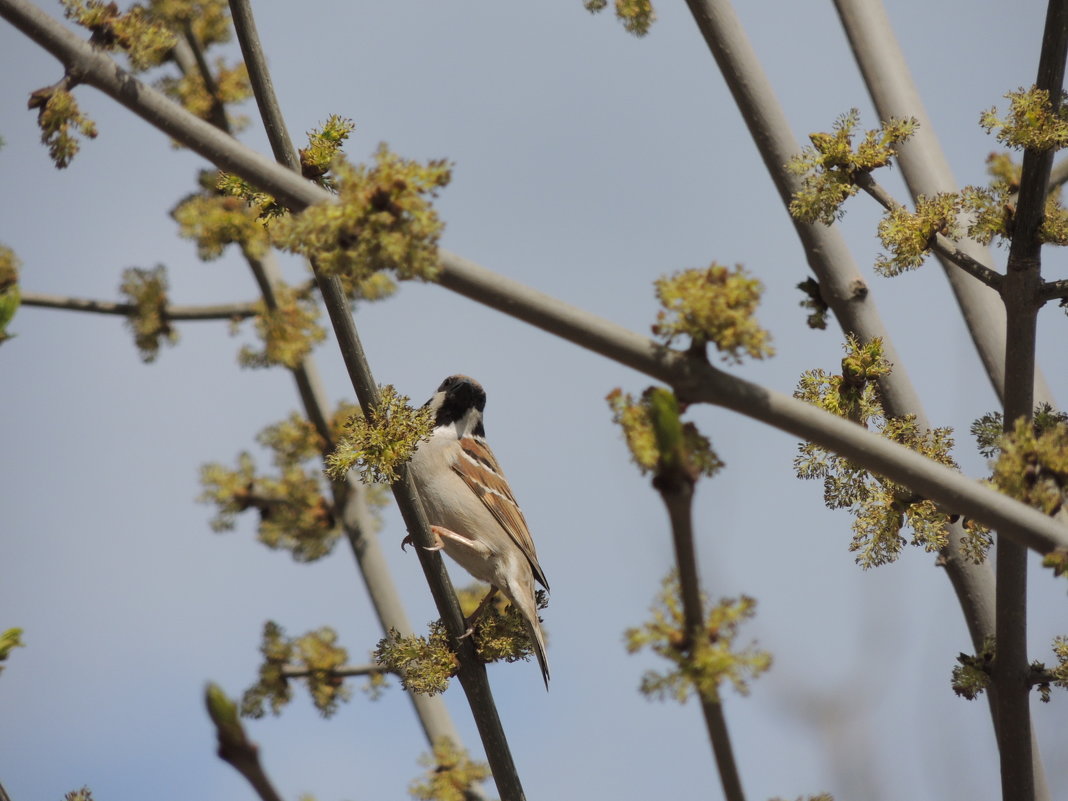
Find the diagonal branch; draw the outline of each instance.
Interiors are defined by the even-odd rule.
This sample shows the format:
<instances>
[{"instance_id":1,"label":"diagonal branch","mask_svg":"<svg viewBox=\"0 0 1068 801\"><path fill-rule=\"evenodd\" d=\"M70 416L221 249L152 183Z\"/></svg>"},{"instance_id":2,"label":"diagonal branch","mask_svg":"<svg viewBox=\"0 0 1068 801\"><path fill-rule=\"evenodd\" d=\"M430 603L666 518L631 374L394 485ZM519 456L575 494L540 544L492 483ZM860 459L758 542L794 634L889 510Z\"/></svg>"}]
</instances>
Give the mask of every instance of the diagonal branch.
<instances>
[{"instance_id":1,"label":"diagonal branch","mask_svg":"<svg viewBox=\"0 0 1068 801\"><path fill-rule=\"evenodd\" d=\"M334 676L346 678L364 676L371 676L393 672L375 663L359 665L344 665L330 670L329 673ZM281 666L281 674L285 679L304 678L309 677L320 671L310 668L289 664Z\"/></svg>"},{"instance_id":2,"label":"diagonal branch","mask_svg":"<svg viewBox=\"0 0 1068 801\"><path fill-rule=\"evenodd\" d=\"M963 250L954 242L942 234L936 232L930 246L933 251L999 293L1003 282L1002 275L971 256ZM898 201L867 172L858 172L855 177L856 185L867 193L888 211L904 208Z\"/></svg>"},{"instance_id":3,"label":"diagonal branch","mask_svg":"<svg viewBox=\"0 0 1068 801\"><path fill-rule=\"evenodd\" d=\"M193 30L191 20L186 20L182 26L183 41L188 45L188 51L192 54L198 74L203 82L205 90L211 98L210 120L212 124L229 134L233 134L221 97L218 83L207 61L204 51Z\"/></svg>"},{"instance_id":4,"label":"diagonal branch","mask_svg":"<svg viewBox=\"0 0 1068 801\"><path fill-rule=\"evenodd\" d=\"M481 737L496 785L505 801L524 801L524 793L492 695L485 666L477 656L472 639L464 637L467 626L440 553L433 549L434 542L420 500L406 468L402 468L399 480L391 487L408 529L416 543L421 565L442 618L449 633L460 664L459 677ZM253 83L255 95L277 160L298 174L299 166L272 84L248 0L230 0L239 40ZM379 400L379 394L359 339L347 298L338 279L324 276L312 260L311 266L328 311L351 382L365 415L370 418ZM458 747L460 740L453 734L450 738Z\"/></svg>"},{"instance_id":5,"label":"diagonal branch","mask_svg":"<svg viewBox=\"0 0 1068 801\"><path fill-rule=\"evenodd\" d=\"M238 715L236 704L226 696L218 685L210 682L205 692L205 700L209 715L215 727L218 744L217 752L219 757L228 763L246 779L262 801L282 801L282 797L277 791L267 775L259 759L259 748L248 737Z\"/></svg>"},{"instance_id":6,"label":"diagonal branch","mask_svg":"<svg viewBox=\"0 0 1068 801\"><path fill-rule=\"evenodd\" d=\"M1019 541L1042 553L1068 546L1068 529L1033 509L854 424L789 397L732 376L599 317L492 272L454 254L440 250L441 285L675 386L684 399L721 405L815 443L856 461L861 466L900 482L941 505L992 526L1013 529ZM0 15L65 62L75 65L84 82L103 91L161 130L223 168L236 173L298 210L314 203L330 201L333 196L201 121L120 69L110 58L96 51L24 0L0 0Z\"/></svg>"},{"instance_id":7,"label":"diagonal branch","mask_svg":"<svg viewBox=\"0 0 1068 801\"><path fill-rule=\"evenodd\" d=\"M637 333L488 270L458 256L442 251L440 283L448 288L671 385L684 402L706 402L727 408L828 448L870 470L905 485L945 508L980 521L993 528L1009 527L1020 542L1043 553L1068 544L1068 527L974 480L842 418L830 414L801 401L731 375L682 352L670 350Z\"/></svg>"},{"instance_id":8,"label":"diagonal branch","mask_svg":"<svg viewBox=\"0 0 1068 801\"><path fill-rule=\"evenodd\" d=\"M525 798L492 695L484 663L478 658L472 638L464 636L467 627L443 560L434 543L422 504L405 465L399 469L400 477L391 487L407 529L413 537L420 563L460 664L458 676L480 733L497 787L505 801L519 801ZM379 401L378 387L373 378L339 279L316 272L316 276L334 329L346 368L364 413L369 417Z\"/></svg>"}]
</instances>

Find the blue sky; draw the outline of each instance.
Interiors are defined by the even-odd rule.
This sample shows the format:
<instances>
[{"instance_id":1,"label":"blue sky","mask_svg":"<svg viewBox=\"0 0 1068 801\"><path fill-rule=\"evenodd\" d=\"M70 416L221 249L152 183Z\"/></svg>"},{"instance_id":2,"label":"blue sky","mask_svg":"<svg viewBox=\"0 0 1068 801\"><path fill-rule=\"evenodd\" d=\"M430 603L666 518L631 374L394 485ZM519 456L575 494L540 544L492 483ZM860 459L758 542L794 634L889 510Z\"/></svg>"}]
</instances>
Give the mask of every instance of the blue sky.
<instances>
[{"instance_id":1,"label":"blue sky","mask_svg":"<svg viewBox=\"0 0 1068 801\"><path fill-rule=\"evenodd\" d=\"M236 696L254 679L262 623L272 618L292 634L331 624L358 662L381 637L348 549L308 566L256 544L252 519L225 536L209 530L210 508L196 503L198 467L252 449L256 432L298 407L288 373L238 369L235 354L249 333L231 337L223 323L185 324L179 345L144 366L119 319L26 308L0 352L4 380L2 522L0 526L0 628L22 626L27 646L14 654L0 679L0 778L14 801L47 801L88 783L99 801L163 798L252 799L252 791L215 753L200 693L210 678ZM795 285L807 275L803 252L707 50L683 4L659 3L660 20L643 41L627 35L608 13L591 17L577 0L532 4L412 2L256 4L257 20L294 138L335 112L356 120L349 155L366 159L381 140L409 158L451 158L455 177L440 199L445 248L637 331L647 332L657 312L651 283L663 273L716 261L743 264L767 286L759 317L775 336L777 358L733 370L786 393L805 368L836 368L841 336L807 329ZM487 434L527 515L553 592L545 618L554 681L547 695L533 663L490 667L495 694L529 798L718 797L720 792L698 708L648 702L635 689L655 657L625 655L621 632L643 620L672 557L661 501L629 461L603 398L615 386L639 393L648 379L434 286L407 285L390 301L359 307L355 316L377 379L422 402L448 373L468 372L487 388ZM728 693L726 711L745 788L752 799L832 791L842 798L998 797L996 757L986 703L959 701L947 685L954 656L971 647L948 581L929 555L910 549L896 565L862 573L848 552L849 519L822 508L820 487L792 478L793 438L722 410L699 408L691 413L729 468L698 490L698 545L705 588L712 598L746 593L759 599L758 617L742 633L773 653L776 664L745 699ZM25 101L30 92L61 77L59 64L5 23L0 23L0 240L20 254L26 290L115 299L122 268L167 264L175 303L251 300L256 286L237 255L201 264L166 212L190 189L201 161L87 86L76 94L101 131L64 172L52 169ZM976 125L979 113L1034 77L1044 10L1040 4L917 2L894 2L889 13L959 182L980 182L993 141ZM359 693L332 720L322 721L301 692L282 716L248 724L269 771L286 798L401 798L425 748L408 703L396 688L373 704ZM871 277L872 290L933 422L958 428L958 459L973 476L986 470L967 434L969 422L996 405L937 264L893 280ZM799 139L856 105L869 126L875 118L830 3L762 3L738 9ZM417 561L396 546L405 532L391 509L380 536L414 624L436 616ZM1050 637L1064 631L1064 588L1034 570L1032 656L1047 659ZM1063 697L1034 708L1054 795L1068 788ZM1042 314L1040 358L1056 397L1068 398L1067 317L1051 307ZM842 226L865 272L879 250L874 204L859 198ZM332 338L316 352L332 400L352 397ZM467 745L478 748L460 690L445 695ZM1051 252L1047 275L1065 277L1063 254ZM242 139L268 153L254 124Z\"/></svg>"}]
</instances>

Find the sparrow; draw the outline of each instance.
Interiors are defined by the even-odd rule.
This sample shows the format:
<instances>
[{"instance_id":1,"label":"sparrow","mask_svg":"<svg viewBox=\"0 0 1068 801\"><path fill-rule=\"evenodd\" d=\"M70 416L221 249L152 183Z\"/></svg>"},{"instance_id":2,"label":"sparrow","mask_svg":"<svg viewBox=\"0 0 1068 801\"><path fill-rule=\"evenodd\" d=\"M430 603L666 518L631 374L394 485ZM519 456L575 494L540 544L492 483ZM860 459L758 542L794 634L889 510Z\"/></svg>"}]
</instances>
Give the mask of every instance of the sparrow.
<instances>
[{"instance_id":1,"label":"sparrow","mask_svg":"<svg viewBox=\"0 0 1068 801\"><path fill-rule=\"evenodd\" d=\"M462 374L447 377L424 406L434 414L434 427L430 439L419 444L410 464L435 540L435 544L474 577L492 587L468 622L470 626L494 595L499 590L521 614L548 689L549 672L542 629L536 607L534 581L550 589L539 563L530 531L508 483L486 440L483 421L486 393L478 382Z\"/></svg>"}]
</instances>

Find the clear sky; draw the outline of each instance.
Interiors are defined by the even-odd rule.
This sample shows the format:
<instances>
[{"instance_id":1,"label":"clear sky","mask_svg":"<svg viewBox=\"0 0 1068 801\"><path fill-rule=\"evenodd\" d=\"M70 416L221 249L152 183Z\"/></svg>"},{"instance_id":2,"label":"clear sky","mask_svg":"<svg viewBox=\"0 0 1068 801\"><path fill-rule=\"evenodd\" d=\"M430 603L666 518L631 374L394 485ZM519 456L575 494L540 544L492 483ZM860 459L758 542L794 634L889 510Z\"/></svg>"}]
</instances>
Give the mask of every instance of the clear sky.
<instances>
[{"instance_id":1,"label":"clear sky","mask_svg":"<svg viewBox=\"0 0 1068 801\"><path fill-rule=\"evenodd\" d=\"M199 465L253 450L255 433L298 407L287 372L240 370L234 358L248 331L231 338L224 323L185 323L179 344L144 366L118 318L25 308L0 352L4 412L0 419L0 628L22 626L26 641L0 677L0 778L14 801L54 801L87 783L98 801L252 799L252 791L215 753L200 694L210 678L236 696L255 679L262 623L274 619L291 634L330 624L359 662L381 637L347 546L308 566L256 544L251 518L225 536L210 531L211 508L196 503ZM487 267L644 333L656 314L652 282L666 272L718 262L745 264L767 287L759 317L775 336L776 359L731 370L788 393L802 370L839 365L841 335L806 329L796 284L808 274L801 248L709 53L683 4L660 2L660 20L645 40L631 38L609 14L590 16L579 2L257 2L258 25L294 137L336 112L358 124L347 152L362 160L383 140L406 157L454 160L454 181L440 196L446 247ZM545 620L554 679L547 695L534 664L492 666L489 675L529 799L719 798L720 792L698 708L646 701L636 687L656 657L625 655L621 632L642 620L673 557L660 499L631 464L603 399L614 386L640 393L649 379L434 286L407 285L390 301L359 307L355 316L376 377L421 402L452 372L474 375L488 390L487 431L531 525L553 592ZM753 800L830 791L842 798L998 798L996 756L986 703L957 700L948 685L955 656L971 647L948 580L930 555L909 548L898 564L863 573L848 552L849 518L822 508L822 488L792 478L793 438L727 412L702 407L691 412L729 467L698 491L698 549L707 592L714 598L745 593L759 599L758 617L741 635L774 653L775 665L746 698L727 694L726 711L746 791ZM65 172L52 169L25 99L60 77L60 65L6 23L0 21L0 240L20 254L26 290L114 300L123 267L167 264L174 303L251 301L256 287L237 253L203 265L168 215L204 163L89 87L76 94L101 131ZM889 12L959 182L982 182L985 156L997 146L977 125L979 113L1034 78L1044 12L1042 3L900 1ZM319 719L302 691L282 716L248 724L269 772L287 799L309 792L321 801L402 797L426 747L407 701L395 687L376 703L359 694L330 721ZM966 428L995 404L939 266L891 280L871 277L873 292L932 420L958 430L957 458L973 476L986 471ZM831 3L753 1L738 9L799 139L856 105L866 126L876 121ZM405 532L391 509L380 536L414 624L436 616L417 559L396 547ZM1033 571L1031 655L1045 660L1052 635L1065 632L1064 585ZM1065 697L1033 706L1054 795L1068 793ZM1056 397L1068 398L1067 317L1051 306L1042 313L1040 359ZM842 227L866 272L878 250L873 203L858 197ZM316 352L332 399L352 398L332 338ZM462 694L455 686L445 696L467 746L479 747ZM1065 276L1062 253L1048 257L1048 275ZM255 124L241 138L268 153Z\"/></svg>"}]
</instances>

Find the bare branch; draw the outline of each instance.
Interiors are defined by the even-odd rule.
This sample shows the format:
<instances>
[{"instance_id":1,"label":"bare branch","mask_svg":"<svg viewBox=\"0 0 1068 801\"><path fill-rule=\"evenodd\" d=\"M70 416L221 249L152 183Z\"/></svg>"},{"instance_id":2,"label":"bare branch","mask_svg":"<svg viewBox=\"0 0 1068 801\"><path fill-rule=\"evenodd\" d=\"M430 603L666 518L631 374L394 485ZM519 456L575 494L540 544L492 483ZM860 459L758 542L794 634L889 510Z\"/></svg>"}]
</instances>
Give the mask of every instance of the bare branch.
<instances>
[{"instance_id":1,"label":"bare branch","mask_svg":"<svg viewBox=\"0 0 1068 801\"><path fill-rule=\"evenodd\" d=\"M1003 798L1009 801L1030 801L1035 797L1028 675L1031 668L1027 652L1027 554L1010 529L998 527L996 554L996 655L990 671L998 724L997 728ZM1016 212L1002 295L1007 313L1004 416L1006 431L1011 431L1019 418L1031 419L1035 404L1034 383L1037 336L1038 293L1041 286L1041 242L1038 232L1044 218L1053 151L1024 150ZM1047 92L1054 113L1059 111L1068 49L1068 1L1049 0L1035 87Z\"/></svg>"},{"instance_id":2,"label":"bare branch","mask_svg":"<svg viewBox=\"0 0 1068 801\"><path fill-rule=\"evenodd\" d=\"M672 487L653 479L669 514L682 601L685 627L692 644L697 642L697 637L705 636L704 614L694 541L692 519L693 483L689 481L672 482ZM741 801L745 799L721 702L707 697L702 692L698 694L725 798L729 801Z\"/></svg>"},{"instance_id":3,"label":"bare branch","mask_svg":"<svg viewBox=\"0 0 1068 801\"><path fill-rule=\"evenodd\" d=\"M183 26L183 40L188 46L188 52L192 54L198 72L204 84L205 89L211 98L211 123L227 133L232 133L224 105L220 97L220 93L218 84L207 61L204 51L193 30L191 21L187 20Z\"/></svg>"},{"instance_id":4,"label":"bare branch","mask_svg":"<svg viewBox=\"0 0 1068 801\"><path fill-rule=\"evenodd\" d=\"M717 404L821 445L852 460L863 467L905 485L949 510L960 513L996 528L1014 529L1019 542L1045 553L1068 540L1068 527L951 469L874 434L857 425L788 396L740 379L678 351L670 350L645 337L477 265L458 256L442 251L440 283L455 291L653 377L675 388L681 401Z\"/></svg>"},{"instance_id":5,"label":"bare branch","mask_svg":"<svg viewBox=\"0 0 1068 801\"><path fill-rule=\"evenodd\" d=\"M1061 299L1068 298L1068 279L1061 279L1059 280L1044 282L1038 294L1039 297L1043 302L1055 299Z\"/></svg>"},{"instance_id":6,"label":"bare branch","mask_svg":"<svg viewBox=\"0 0 1068 801\"><path fill-rule=\"evenodd\" d=\"M220 758L227 762L245 778L254 789L262 801L283 801L281 797L267 776L259 760L258 747L249 740L237 713L237 707L216 684L209 684L205 693L206 706L216 730L218 745L217 752Z\"/></svg>"},{"instance_id":7,"label":"bare branch","mask_svg":"<svg viewBox=\"0 0 1068 801\"><path fill-rule=\"evenodd\" d=\"M524 795L492 696L484 666L475 653L473 641L462 638L466 625L440 554L418 547L420 559L443 620L454 639L460 662L460 680L470 703L496 784L504 799L522 801ZM243 55L276 160L294 174L300 169L273 87L248 0L231 0L230 5ZM312 262L312 267L330 317L357 396L366 414L377 402L378 392L362 349L347 300L337 278L324 278ZM462 743L440 699L427 697L414 692L410 694L431 744L445 737L458 746ZM401 480L392 487L408 529L419 544L429 547L433 542L420 502L403 469ZM377 564L372 572L361 547L350 538L372 593L375 584L386 586L395 595L385 564ZM345 508L347 498L355 498L366 507L362 488L335 482L335 492ZM257 276L270 292L270 276L257 272ZM361 537L366 540L371 529L361 526ZM329 450L332 438L329 433L323 438ZM410 631L402 611L398 620ZM379 606L384 629L390 629ZM481 793L470 791L466 795L478 798Z\"/></svg>"},{"instance_id":8,"label":"bare branch","mask_svg":"<svg viewBox=\"0 0 1068 801\"><path fill-rule=\"evenodd\" d=\"M369 676L393 672L374 663L369 663L362 665L347 665L332 669L330 673L338 677L350 677ZM306 678L318 672L309 668L292 665L284 665L281 669L281 675L287 679Z\"/></svg>"},{"instance_id":9,"label":"bare branch","mask_svg":"<svg viewBox=\"0 0 1068 801\"><path fill-rule=\"evenodd\" d=\"M273 82L266 63L266 57L259 38L250 2L246 0L229 0L231 13L263 124L277 162L284 165L294 172L300 173L300 162L290 136L273 87Z\"/></svg>"},{"instance_id":10,"label":"bare branch","mask_svg":"<svg viewBox=\"0 0 1068 801\"><path fill-rule=\"evenodd\" d=\"M936 233L930 246L938 254L996 291L1000 291L1003 281L1002 275L969 255L950 239L940 233ZM891 196L870 174L865 172L855 176L856 184L887 210L900 209L904 206Z\"/></svg>"},{"instance_id":11,"label":"bare branch","mask_svg":"<svg viewBox=\"0 0 1068 801\"><path fill-rule=\"evenodd\" d=\"M21 291L21 304L25 306L60 309L130 317L138 312L136 304L63 296L35 292ZM233 304L195 305L169 305L163 309L163 315L167 320L178 321L222 320L245 319L256 314L255 303L235 303Z\"/></svg>"}]
</instances>

